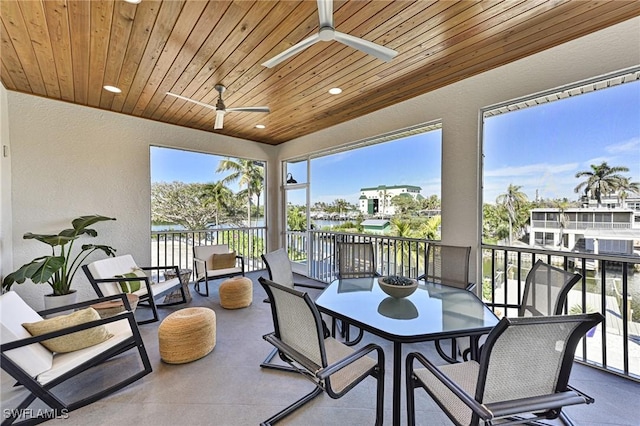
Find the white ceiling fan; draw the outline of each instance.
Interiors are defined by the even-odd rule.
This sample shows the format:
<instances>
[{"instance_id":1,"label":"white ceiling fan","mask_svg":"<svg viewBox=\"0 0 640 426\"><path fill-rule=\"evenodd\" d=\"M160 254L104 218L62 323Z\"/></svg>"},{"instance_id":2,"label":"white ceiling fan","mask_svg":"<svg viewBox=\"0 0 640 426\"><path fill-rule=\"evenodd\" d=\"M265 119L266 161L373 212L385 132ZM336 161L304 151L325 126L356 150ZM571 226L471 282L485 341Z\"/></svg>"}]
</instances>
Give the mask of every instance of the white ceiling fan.
<instances>
[{"instance_id":1,"label":"white ceiling fan","mask_svg":"<svg viewBox=\"0 0 640 426\"><path fill-rule=\"evenodd\" d=\"M222 98L222 94L226 89L226 87L220 84L214 86L215 90L219 93L217 102L215 106L188 98L174 93L168 92L166 94L186 101L194 103L207 108L214 109L216 112L216 117L214 125L214 130L222 129L223 127L224 115L229 112L256 112L269 113L270 111L269 107L265 106L245 107L238 107L226 108Z\"/></svg>"},{"instance_id":2,"label":"white ceiling fan","mask_svg":"<svg viewBox=\"0 0 640 426\"><path fill-rule=\"evenodd\" d=\"M353 48L374 56L386 62L394 58L399 53L389 48L382 46L364 39L349 35L335 30L333 19L333 0L317 0L319 20L319 32L311 36L265 62L262 65L268 68L272 68L294 55L313 45L319 41L330 41L334 40Z\"/></svg>"}]
</instances>

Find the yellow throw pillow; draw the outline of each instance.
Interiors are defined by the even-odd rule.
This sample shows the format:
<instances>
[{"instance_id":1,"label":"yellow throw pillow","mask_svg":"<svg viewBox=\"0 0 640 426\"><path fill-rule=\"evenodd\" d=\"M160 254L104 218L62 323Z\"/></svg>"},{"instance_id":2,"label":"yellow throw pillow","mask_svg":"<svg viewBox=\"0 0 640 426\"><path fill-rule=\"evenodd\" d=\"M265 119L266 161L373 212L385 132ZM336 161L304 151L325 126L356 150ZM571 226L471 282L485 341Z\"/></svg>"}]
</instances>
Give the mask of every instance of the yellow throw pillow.
<instances>
[{"instance_id":1,"label":"yellow throw pillow","mask_svg":"<svg viewBox=\"0 0 640 426\"><path fill-rule=\"evenodd\" d=\"M71 352L95 345L103 342L113 336L104 325L99 326L76 332L71 334L50 339L41 342L49 351L60 353ZM67 315L63 315L32 323L23 323L22 326L33 336L38 336L55 331L96 320L101 318L97 311L92 308L86 308Z\"/></svg>"},{"instance_id":2,"label":"yellow throw pillow","mask_svg":"<svg viewBox=\"0 0 640 426\"><path fill-rule=\"evenodd\" d=\"M213 270L217 269L221 269L234 268L236 265L236 254L234 250L233 252L220 254L213 254L208 262L208 267Z\"/></svg>"}]
</instances>

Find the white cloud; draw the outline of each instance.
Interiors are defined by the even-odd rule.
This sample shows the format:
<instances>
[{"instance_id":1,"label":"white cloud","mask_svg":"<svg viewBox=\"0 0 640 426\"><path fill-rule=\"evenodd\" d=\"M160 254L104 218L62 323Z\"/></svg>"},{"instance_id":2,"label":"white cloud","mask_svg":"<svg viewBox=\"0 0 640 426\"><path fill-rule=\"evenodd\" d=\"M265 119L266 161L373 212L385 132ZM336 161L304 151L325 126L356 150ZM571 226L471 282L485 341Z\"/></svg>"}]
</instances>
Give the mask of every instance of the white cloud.
<instances>
[{"instance_id":1,"label":"white cloud","mask_svg":"<svg viewBox=\"0 0 640 426\"><path fill-rule=\"evenodd\" d=\"M609 145L605 147L605 150L610 153L617 154L631 152L629 153L637 154L640 149L640 138L634 138L615 144Z\"/></svg>"},{"instance_id":2,"label":"white cloud","mask_svg":"<svg viewBox=\"0 0 640 426\"><path fill-rule=\"evenodd\" d=\"M541 174L546 175L552 175L560 173L564 173L573 171L577 169L579 163L570 163L553 165L544 163L539 163L530 165L506 167L492 170L485 170L484 175L487 177L515 177L534 176L539 177Z\"/></svg>"}]
</instances>

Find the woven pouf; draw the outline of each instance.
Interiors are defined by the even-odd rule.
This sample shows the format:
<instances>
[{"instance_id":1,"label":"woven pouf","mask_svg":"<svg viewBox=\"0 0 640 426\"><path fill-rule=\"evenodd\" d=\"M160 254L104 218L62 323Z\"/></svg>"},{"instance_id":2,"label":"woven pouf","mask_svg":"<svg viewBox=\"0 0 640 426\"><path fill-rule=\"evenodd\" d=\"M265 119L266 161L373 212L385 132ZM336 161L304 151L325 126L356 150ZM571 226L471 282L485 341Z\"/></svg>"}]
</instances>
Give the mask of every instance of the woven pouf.
<instances>
[{"instance_id":1,"label":"woven pouf","mask_svg":"<svg viewBox=\"0 0 640 426\"><path fill-rule=\"evenodd\" d=\"M216 343L216 314L211 308L194 307L179 310L169 315L163 320L158 329L159 345L160 356L165 363L178 364L187 363L202 358L212 351Z\"/></svg>"},{"instance_id":2,"label":"woven pouf","mask_svg":"<svg viewBox=\"0 0 640 426\"><path fill-rule=\"evenodd\" d=\"M253 285L251 279L239 276L228 279L221 283L219 290L220 303L223 308L228 309L237 309L247 307L252 303L253 293Z\"/></svg>"}]
</instances>

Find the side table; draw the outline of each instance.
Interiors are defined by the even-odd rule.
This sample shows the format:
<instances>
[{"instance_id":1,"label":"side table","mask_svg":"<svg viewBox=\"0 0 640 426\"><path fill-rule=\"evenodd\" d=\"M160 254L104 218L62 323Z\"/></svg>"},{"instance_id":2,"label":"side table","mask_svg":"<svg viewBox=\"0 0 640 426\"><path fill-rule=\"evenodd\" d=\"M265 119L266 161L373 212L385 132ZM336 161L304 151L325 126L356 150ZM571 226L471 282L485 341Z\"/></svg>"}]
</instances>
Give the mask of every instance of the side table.
<instances>
[{"instance_id":1,"label":"side table","mask_svg":"<svg viewBox=\"0 0 640 426\"><path fill-rule=\"evenodd\" d=\"M188 285L190 281L192 270L190 269L180 269L179 272L183 290L184 290L187 302L190 302L192 299L189 289ZM164 303L170 303L180 301L182 298L179 290L176 290L165 297ZM169 280L170 279L176 278L174 270L165 270L164 275L165 279Z\"/></svg>"},{"instance_id":2,"label":"side table","mask_svg":"<svg viewBox=\"0 0 640 426\"><path fill-rule=\"evenodd\" d=\"M101 318L105 318L110 317L125 311L125 308L122 300L113 300L92 305L90 306L97 311ZM132 294L125 294L128 300L132 311L135 311L139 300L139 296Z\"/></svg>"}]
</instances>

